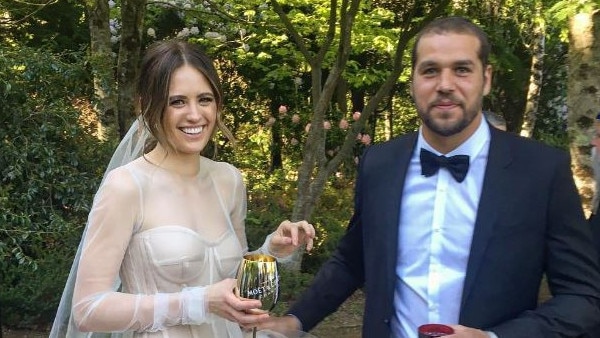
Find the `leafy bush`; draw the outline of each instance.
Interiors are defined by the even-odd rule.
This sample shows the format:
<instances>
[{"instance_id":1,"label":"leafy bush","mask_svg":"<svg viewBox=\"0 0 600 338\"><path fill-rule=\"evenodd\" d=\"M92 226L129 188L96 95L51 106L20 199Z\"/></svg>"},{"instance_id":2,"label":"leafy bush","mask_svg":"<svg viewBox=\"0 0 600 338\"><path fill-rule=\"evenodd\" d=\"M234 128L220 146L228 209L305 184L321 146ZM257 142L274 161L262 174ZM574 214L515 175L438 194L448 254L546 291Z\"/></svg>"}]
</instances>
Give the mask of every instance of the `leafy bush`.
<instances>
[{"instance_id":1,"label":"leafy bush","mask_svg":"<svg viewBox=\"0 0 600 338\"><path fill-rule=\"evenodd\" d=\"M99 142L88 129L88 121L82 119L81 102L92 96L88 71L77 60L84 60L82 55L54 55L48 51L0 45L0 131L0 273L0 314L5 326L44 329L51 324L95 191L114 147L112 143ZM268 172L258 154L263 153L259 148L248 151L232 151L226 147L219 152L219 158L233 163L243 171L247 179L249 198L249 213L247 219L247 232L250 249L256 249L262 244L266 235L274 230L282 220L290 217L296 196L294 170L284 169ZM354 168L348 167L343 175L331 179L311 220L318 230L316 246L312 252L304 256L301 272L282 270L282 301L292 300L312 279L312 275L329 256L344 232L352 207L352 178ZM298 166L295 162L285 166L292 169Z\"/></svg>"},{"instance_id":2,"label":"leafy bush","mask_svg":"<svg viewBox=\"0 0 600 338\"><path fill-rule=\"evenodd\" d=\"M0 45L0 132L0 255L0 299L2 315L7 326L34 326L52 321L87 215L91 201L109 153L108 147L86 132L80 119L80 112L74 105L77 99L88 95L88 73L82 64L67 62L63 60L84 60L80 55L53 55L42 50Z\"/></svg>"}]
</instances>

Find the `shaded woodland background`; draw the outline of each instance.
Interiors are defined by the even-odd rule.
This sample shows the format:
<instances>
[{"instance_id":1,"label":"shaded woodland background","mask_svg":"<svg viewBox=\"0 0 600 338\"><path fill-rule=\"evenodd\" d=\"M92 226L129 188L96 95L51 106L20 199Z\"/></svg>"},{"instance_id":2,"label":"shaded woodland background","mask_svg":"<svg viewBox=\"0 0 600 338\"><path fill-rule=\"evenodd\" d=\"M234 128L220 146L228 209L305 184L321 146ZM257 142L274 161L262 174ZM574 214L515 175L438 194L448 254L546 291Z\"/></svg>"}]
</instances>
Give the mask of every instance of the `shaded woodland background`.
<instances>
[{"instance_id":1,"label":"shaded woodland background","mask_svg":"<svg viewBox=\"0 0 600 338\"><path fill-rule=\"evenodd\" d=\"M149 43L166 38L185 39L202 46L213 56L223 79L226 98L225 120L240 142L235 147L218 137L218 159L232 163L242 170L248 190L249 212L246 225L251 249L257 247L282 219L308 219L319 228L317 248L283 272L283 300L292 300L334 248L351 214L356 162L364 148L418 128L418 120L408 93L412 40L419 28L440 15L465 15L482 25L493 43L494 89L483 105L507 119L509 131L540 140L570 152L585 209L592 193L589 140L593 120L600 111L600 7L595 1L517 0L443 0L439 1L355 0L170 0L1 0L0 13L0 319L5 327L43 329L51 324L95 192L112 151L134 118L134 87L140 55Z\"/></svg>"}]
</instances>

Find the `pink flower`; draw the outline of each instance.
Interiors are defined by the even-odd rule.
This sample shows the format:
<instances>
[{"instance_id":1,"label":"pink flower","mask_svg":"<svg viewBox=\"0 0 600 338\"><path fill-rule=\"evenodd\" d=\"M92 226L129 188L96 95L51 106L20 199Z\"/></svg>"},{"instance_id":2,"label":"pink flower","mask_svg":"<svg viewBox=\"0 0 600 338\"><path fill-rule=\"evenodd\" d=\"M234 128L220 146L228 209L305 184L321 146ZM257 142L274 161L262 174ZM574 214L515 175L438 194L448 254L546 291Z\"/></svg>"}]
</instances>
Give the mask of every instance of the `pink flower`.
<instances>
[{"instance_id":1,"label":"pink flower","mask_svg":"<svg viewBox=\"0 0 600 338\"><path fill-rule=\"evenodd\" d=\"M266 127L270 127L273 126L276 120L274 117L270 116L268 120L265 124Z\"/></svg>"},{"instance_id":2,"label":"pink flower","mask_svg":"<svg viewBox=\"0 0 600 338\"><path fill-rule=\"evenodd\" d=\"M343 130L347 130L349 128L349 124L347 120L345 119L341 119L339 123L339 128Z\"/></svg>"},{"instance_id":3,"label":"pink flower","mask_svg":"<svg viewBox=\"0 0 600 338\"><path fill-rule=\"evenodd\" d=\"M323 122L323 127L325 130L329 130L331 129L331 125L330 121L327 121L327 120Z\"/></svg>"},{"instance_id":4,"label":"pink flower","mask_svg":"<svg viewBox=\"0 0 600 338\"><path fill-rule=\"evenodd\" d=\"M300 122L300 116L297 114L293 114L292 119L291 119L294 124L296 124Z\"/></svg>"},{"instance_id":5,"label":"pink flower","mask_svg":"<svg viewBox=\"0 0 600 338\"><path fill-rule=\"evenodd\" d=\"M305 127L305 132L307 133L309 132L311 127L311 123L308 123Z\"/></svg>"},{"instance_id":6,"label":"pink flower","mask_svg":"<svg viewBox=\"0 0 600 338\"><path fill-rule=\"evenodd\" d=\"M287 113L288 109L285 105L280 105L278 109L279 114L281 115L285 115Z\"/></svg>"},{"instance_id":7,"label":"pink flower","mask_svg":"<svg viewBox=\"0 0 600 338\"><path fill-rule=\"evenodd\" d=\"M371 138L369 134L364 134L363 136L362 134L361 142L366 145L370 145L371 141Z\"/></svg>"},{"instance_id":8,"label":"pink flower","mask_svg":"<svg viewBox=\"0 0 600 338\"><path fill-rule=\"evenodd\" d=\"M362 112L357 111L353 113L352 117L354 121L358 121L360 119L361 113Z\"/></svg>"}]
</instances>

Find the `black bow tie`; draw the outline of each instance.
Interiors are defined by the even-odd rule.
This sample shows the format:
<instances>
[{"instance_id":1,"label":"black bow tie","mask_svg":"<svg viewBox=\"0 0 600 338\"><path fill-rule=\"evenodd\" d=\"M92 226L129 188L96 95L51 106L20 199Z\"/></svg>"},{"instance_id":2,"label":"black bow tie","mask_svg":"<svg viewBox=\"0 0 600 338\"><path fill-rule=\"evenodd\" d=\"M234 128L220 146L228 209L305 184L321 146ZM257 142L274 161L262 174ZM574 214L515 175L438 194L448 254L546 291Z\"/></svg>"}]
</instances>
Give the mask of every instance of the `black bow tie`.
<instances>
[{"instance_id":1,"label":"black bow tie","mask_svg":"<svg viewBox=\"0 0 600 338\"><path fill-rule=\"evenodd\" d=\"M457 155L449 157L441 155L437 155L427 150L422 148L420 152L420 158L422 175L428 177L434 175L439 169L441 167L446 167L457 182L462 182L465 178L469 168L469 155Z\"/></svg>"}]
</instances>

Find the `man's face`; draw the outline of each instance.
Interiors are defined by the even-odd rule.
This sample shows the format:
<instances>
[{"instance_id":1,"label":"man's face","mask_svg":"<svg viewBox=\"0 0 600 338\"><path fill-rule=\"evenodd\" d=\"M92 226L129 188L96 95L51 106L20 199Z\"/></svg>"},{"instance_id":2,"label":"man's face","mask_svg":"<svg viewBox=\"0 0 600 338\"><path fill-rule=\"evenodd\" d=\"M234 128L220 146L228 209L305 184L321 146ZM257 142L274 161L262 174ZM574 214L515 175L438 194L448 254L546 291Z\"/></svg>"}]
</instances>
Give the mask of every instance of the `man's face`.
<instances>
[{"instance_id":1,"label":"man's face","mask_svg":"<svg viewBox=\"0 0 600 338\"><path fill-rule=\"evenodd\" d=\"M417 57L412 77L411 93L420 117L423 121L423 132L425 136L444 137L458 136L462 140L468 138L476 129L480 120L483 96L489 94L491 82L491 66L483 66L478 56L480 48L480 42L474 35L466 34L448 33L441 34L432 33L422 36L416 49Z\"/></svg>"}]
</instances>

